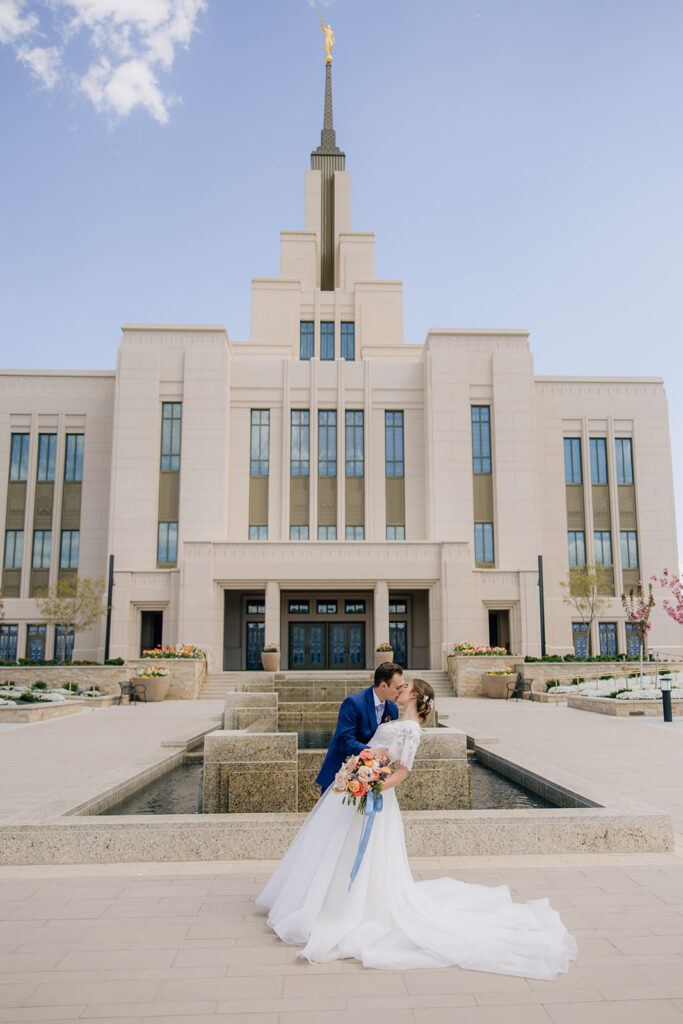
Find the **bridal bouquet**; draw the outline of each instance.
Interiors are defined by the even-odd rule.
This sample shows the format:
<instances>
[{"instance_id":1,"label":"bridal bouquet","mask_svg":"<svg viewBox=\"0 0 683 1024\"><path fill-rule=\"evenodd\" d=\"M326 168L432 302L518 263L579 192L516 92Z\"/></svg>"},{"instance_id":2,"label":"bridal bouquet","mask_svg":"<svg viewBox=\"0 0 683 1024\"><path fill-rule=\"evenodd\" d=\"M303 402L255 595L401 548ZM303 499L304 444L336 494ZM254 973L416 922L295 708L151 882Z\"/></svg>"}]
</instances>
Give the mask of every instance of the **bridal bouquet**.
<instances>
[{"instance_id":1,"label":"bridal bouquet","mask_svg":"<svg viewBox=\"0 0 683 1024\"><path fill-rule=\"evenodd\" d=\"M333 791L346 794L342 803L352 803L357 806L358 813L364 813L369 792L373 795L374 801L379 801L382 794L382 778L391 773L390 761L386 750L381 749L376 751L366 749L347 758L335 777Z\"/></svg>"}]
</instances>

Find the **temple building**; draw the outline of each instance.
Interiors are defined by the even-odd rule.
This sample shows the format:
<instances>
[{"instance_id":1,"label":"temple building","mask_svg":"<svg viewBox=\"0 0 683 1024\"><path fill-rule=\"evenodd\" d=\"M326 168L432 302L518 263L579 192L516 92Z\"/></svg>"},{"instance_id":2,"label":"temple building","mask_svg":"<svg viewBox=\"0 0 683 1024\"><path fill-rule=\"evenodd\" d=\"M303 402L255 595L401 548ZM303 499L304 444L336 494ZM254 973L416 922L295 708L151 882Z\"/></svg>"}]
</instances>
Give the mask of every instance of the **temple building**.
<instances>
[{"instance_id":1,"label":"temple building","mask_svg":"<svg viewBox=\"0 0 683 1024\"><path fill-rule=\"evenodd\" d=\"M442 668L443 651L455 640L506 647L520 655L587 651L587 631L560 588L571 566L601 562L609 567L614 595L593 628L592 649L611 655L638 649L619 598L642 578L678 566L667 402L661 378L536 377L526 330L433 329L421 344L405 344L401 282L376 279L373 233L352 230L350 176L333 127L332 63L325 64L324 127L305 176L303 228L281 232L280 277L253 279L250 340L232 342L223 326L125 324L116 365L112 371L7 371L0 373L0 508L4 617L0 626L0 657L103 659L106 619L76 636L41 621L36 594L63 578L106 576L113 555L113 592L109 656L132 657L157 644L191 643L206 649L213 670L256 669L265 642L280 643L283 669L359 669L372 667L376 643L390 641L396 660L411 668ZM650 642L658 648L680 651L682 637L657 603Z\"/></svg>"}]
</instances>

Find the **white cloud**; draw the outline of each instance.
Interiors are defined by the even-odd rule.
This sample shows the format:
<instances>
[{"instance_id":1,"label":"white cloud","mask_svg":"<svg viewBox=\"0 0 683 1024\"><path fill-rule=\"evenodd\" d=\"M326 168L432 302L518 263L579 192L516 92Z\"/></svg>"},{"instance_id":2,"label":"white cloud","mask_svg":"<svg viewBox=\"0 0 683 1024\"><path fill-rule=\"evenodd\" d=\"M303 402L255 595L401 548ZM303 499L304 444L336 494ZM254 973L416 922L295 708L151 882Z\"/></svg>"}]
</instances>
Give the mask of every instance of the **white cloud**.
<instances>
[{"instance_id":1,"label":"white cloud","mask_svg":"<svg viewBox=\"0 0 683 1024\"><path fill-rule=\"evenodd\" d=\"M52 88L59 83L75 88L89 98L98 111L114 117L125 117L137 108L144 109L161 124L168 121L171 98L163 91L158 74L171 71L177 47L188 47L201 13L207 9L207 0L0 0L0 42L14 47L17 57L45 87ZM69 68L68 49L75 39L86 40L91 64L84 70ZM51 35L51 46L41 45Z\"/></svg>"}]
</instances>

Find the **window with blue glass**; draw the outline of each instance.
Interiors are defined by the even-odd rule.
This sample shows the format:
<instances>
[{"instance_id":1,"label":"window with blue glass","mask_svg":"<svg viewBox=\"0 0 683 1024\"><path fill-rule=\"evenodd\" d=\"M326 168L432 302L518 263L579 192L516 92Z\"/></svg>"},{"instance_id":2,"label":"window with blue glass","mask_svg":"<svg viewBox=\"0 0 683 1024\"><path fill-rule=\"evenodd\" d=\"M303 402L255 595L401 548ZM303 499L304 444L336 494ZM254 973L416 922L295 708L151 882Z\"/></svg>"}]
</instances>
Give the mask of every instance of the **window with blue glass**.
<instances>
[{"instance_id":1,"label":"window with blue glass","mask_svg":"<svg viewBox=\"0 0 683 1024\"><path fill-rule=\"evenodd\" d=\"M364 412L360 410L347 410L345 414L345 453L346 477L360 477L364 475Z\"/></svg>"},{"instance_id":2,"label":"window with blue glass","mask_svg":"<svg viewBox=\"0 0 683 1024\"><path fill-rule=\"evenodd\" d=\"M78 569L80 531L76 530L62 531L61 537L60 564L61 569Z\"/></svg>"},{"instance_id":3,"label":"window with blue glass","mask_svg":"<svg viewBox=\"0 0 683 1024\"><path fill-rule=\"evenodd\" d=\"M59 663L72 660L75 637L75 631L73 627L58 626L55 627L55 636L54 659Z\"/></svg>"},{"instance_id":4,"label":"window with blue glass","mask_svg":"<svg viewBox=\"0 0 683 1024\"><path fill-rule=\"evenodd\" d=\"M320 358L327 361L334 360L335 356L334 349L334 322L327 322L323 321L320 325Z\"/></svg>"},{"instance_id":5,"label":"window with blue glass","mask_svg":"<svg viewBox=\"0 0 683 1024\"><path fill-rule=\"evenodd\" d=\"M584 660L588 655L588 641L589 637L588 624L581 622L572 622L573 643L575 656L579 659Z\"/></svg>"},{"instance_id":6,"label":"window with blue glass","mask_svg":"<svg viewBox=\"0 0 683 1024\"><path fill-rule=\"evenodd\" d=\"M387 525L386 530L386 540L405 540L405 526L391 526Z\"/></svg>"},{"instance_id":7,"label":"window with blue glass","mask_svg":"<svg viewBox=\"0 0 683 1024\"><path fill-rule=\"evenodd\" d=\"M29 440L29 433L13 433L11 436L10 469L9 480L14 482L27 480L28 472Z\"/></svg>"},{"instance_id":8,"label":"window with blue glass","mask_svg":"<svg viewBox=\"0 0 683 1024\"><path fill-rule=\"evenodd\" d=\"M178 522L160 522L158 525L158 546L157 561L160 563L177 563L177 557L178 527Z\"/></svg>"},{"instance_id":9,"label":"window with blue glass","mask_svg":"<svg viewBox=\"0 0 683 1024\"><path fill-rule=\"evenodd\" d=\"M256 526L249 526L249 540L268 540L268 527L264 525Z\"/></svg>"},{"instance_id":10,"label":"window with blue glass","mask_svg":"<svg viewBox=\"0 0 683 1024\"><path fill-rule=\"evenodd\" d=\"M404 415L402 411L387 411L385 413L385 445L386 477L404 477Z\"/></svg>"},{"instance_id":11,"label":"window with blue glass","mask_svg":"<svg viewBox=\"0 0 683 1024\"><path fill-rule=\"evenodd\" d=\"M568 548L569 568L585 567L586 563L585 540L585 535L584 531L568 531Z\"/></svg>"},{"instance_id":12,"label":"window with blue glass","mask_svg":"<svg viewBox=\"0 0 683 1024\"><path fill-rule=\"evenodd\" d=\"M629 622L625 622L626 644L626 652L630 658L639 656L641 647L641 633L637 624Z\"/></svg>"},{"instance_id":13,"label":"window with blue glass","mask_svg":"<svg viewBox=\"0 0 683 1024\"><path fill-rule=\"evenodd\" d=\"M27 628L26 657L32 661L43 661L45 657L46 633L46 624L29 624Z\"/></svg>"},{"instance_id":14,"label":"window with blue glass","mask_svg":"<svg viewBox=\"0 0 683 1024\"><path fill-rule=\"evenodd\" d=\"M607 463L606 442L606 438L590 438L591 484L607 484Z\"/></svg>"},{"instance_id":15,"label":"window with blue glass","mask_svg":"<svg viewBox=\"0 0 683 1024\"><path fill-rule=\"evenodd\" d=\"M310 443L310 414L308 410L291 410L291 476L308 476L310 455L309 451Z\"/></svg>"},{"instance_id":16,"label":"window with blue glass","mask_svg":"<svg viewBox=\"0 0 683 1024\"><path fill-rule=\"evenodd\" d=\"M491 473L491 445L490 422L490 406L471 406L473 473Z\"/></svg>"},{"instance_id":17,"label":"window with blue glass","mask_svg":"<svg viewBox=\"0 0 683 1024\"><path fill-rule=\"evenodd\" d=\"M4 569L21 569L23 557L24 530L8 530L5 536Z\"/></svg>"},{"instance_id":18,"label":"window with blue glass","mask_svg":"<svg viewBox=\"0 0 683 1024\"><path fill-rule=\"evenodd\" d=\"M633 472L632 441L630 438L615 438L615 445L617 484L623 484L630 485L634 483Z\"/></svg>"},{"instance_id":19,"label":"window with blue glass","mask_svg":"<svg viewBox=\"0 0 683 1024\"><path fill-rule=\"evenodd\" d=\"M33 539L32 569L48 569L50 566L51 552L51 531L47 530L38 530L34 532Z\"/></svg>"},{"instance_id":20,"label":"window with blue glass","mask_svg":"<svg viewBox=\"0 0 683 1024\"><path fill-rule=\"evenodd\" d=\"M163 402L162 408L161 455L161 471L179 471L180 457L182 403L177 402Z\"/></svg>"},{"instance_id":21,"label":"window with blue glass","mask_svg":"<svg viewBox=\"0 0 683 1024\"><path fill-rule=\"evenodd\" d=\"M494 563L494 557L493 528L493 523L474 523L475 543L475 561L478 563Z\"/></svg>"},{"instance_id":22,"label":"window with blue glass","mask_svg":"<svg viewBox=\"0 0 683 1024\"><path fill-rule=\"evenodd\" d=\"M564 438L565 484L582 484L581 456L581 443L580 438Z\"/></svg>"},{"instance_id":23,"label":"window with blue glass","mask_svg":"<svg viewBox=\"0 0 683 1024\"><path fill-rule=\"evenodd\" d=\"M66 482L81 482L83 477L83 468L84 434L67 434L66 439L65 472L64 478Z\"/></svg>"},{"instance_id":24,"label":"window with blue glass","mask_svg":"<svg viewBox=\"0 0 683 1024\"><path fill-rule=\"evenodd\" d=\"M364 526L346 526L345 531L345 539L348 541L357 541L364 540Z\"/></svg>"},{"instance_id":25,"label":"window with blue glass","mask_svg":"<svg viewBox=\"0 0 683 1024\"><path fill-rule=\"evenodd\" d=\"M341 322L341 358L351 361L355 360L355 322Z\"/></svg>"},{"instance_id":26,"label":"window with blue glass","mask_svg":"<svg viewBox=\"0 0 683 1024\"><path fill-rule=\"evenodd\" d=\"M595 564L610 567L613 561L612 556L611 533L608 531L594 531Z\"/></svg>"},{"instance_id":27,"label":"window with blue glass","mask_svg":"<svg viewBox=\"0 0 683 1024\"><path fill-rule=\"evenodd\" d=\"M622 568L627 569L637 569L639 564L638 558L637 531L620 531L620 539Z\"/></svg>"},{"instance_id":28,"label":"window with blue glass","mask_svg":"<svg viewBox=\"0 0 683 1024\"><path fill-rule=\"evenodd\" d=\"M57 439L57 434L40 434L39 437L37 478L39 482L53 482L55 478Z\"/></svg>"},{"instance_id":29,"label":"window with blue glass","mask_svg":"<svg viewBox=\"0 0 683 1024\"><path fill-rule=\"evenodd\" d=\"M18 625L4 623L0 625L0 661L16 661L17 655Z\"/></svg>"},{"instance_id":30,"label":"window with blue glass","mask_svg":"<svg viewBox=\"0 0 683 1024\"><path fill-rule=\"evenodd\" d=\"M319 410L318 415L318 476L336 477L337 473L337 415L336 410Z\"/></svg>"},{"instance_id":31,"label":"window with blue glass","mask_svg":"<svg viewBox=\"0 0 683 1024\"><path fill-rule=\"evenodd\" d=\"M600 655L616 656L618 654L617 633L617 627L615 622L600 622L598 628L599 633Z\"/></svg>"},{"instance_id":32,"label":"window with blue glass","mask_svg":"<svg viewBox=\"0 0 683 1024\"><path fill-rule=\"evenodd\" d=\"M336 526L318 526L317 536L318 540L337 540L337 530Z\"/></svg>"},{"instance_id":33,"label":"window with blue glass","mask_svg":"<svg viewBox=\"0 0 683 1024\"><path fill-rule=\"evenodd\" d=\"M290 526L290 540L309 540L309 527L307 526Z\"/></svg>"},{"instance_id":34,"label":"window with blue glass","mask_svg":"<svg viewBox=\"0 0 683 1024\"><path fill-rule=\"evenodd\" d=\"M300 360L311 360L314 355L314 322L310 321L300 321Z\"/></svg>"},{"instance_id":35,"label":"window with blue glass","mask_svg":"<svg viewBox=\"0 0 683 1024\"><path fill-rule=\"evenodd\" d=\"M250 472L251 476L267 476L269 472L269 410L251 409L251 449Z\"/></svg>"}]
</instances>

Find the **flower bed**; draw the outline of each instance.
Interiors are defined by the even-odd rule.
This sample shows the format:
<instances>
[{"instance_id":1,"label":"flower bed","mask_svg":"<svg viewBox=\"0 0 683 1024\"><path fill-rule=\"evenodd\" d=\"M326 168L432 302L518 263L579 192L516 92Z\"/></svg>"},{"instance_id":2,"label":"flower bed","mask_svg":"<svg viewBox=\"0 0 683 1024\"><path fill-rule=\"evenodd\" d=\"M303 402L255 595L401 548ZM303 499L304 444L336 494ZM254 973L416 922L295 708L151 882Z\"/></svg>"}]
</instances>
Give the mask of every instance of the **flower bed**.
<instances>
[{"instance_id":1,"label":"flower bed","mask_svg":"<svg viewBox=\"0 0 683 1024\"><path fill-rule=\"evenodd\" d=\"M642 715L650 717L661 717L663 713L661 695L658 691L655 697L638 695L627 699L618 699L614 697L606 697L592 696L585 694L567 695L567 707L586 711L620 717L626 717L636 715ZM672 699L672 714L677 715L683 714L683 695L682 691L677 691L679 695L678 699Z\"/></svg>"},{"instance_id":2,"label":"flower bed","mask_svg":"<svg viewBox=\"0 0 683 1024\"><path fill-rule=\"evenodd\" d=\"M468 641L466 642L459 642L452 644L448 656L473 656L480 657L505 656L509 654L506 648L500 647L477 646Z\"/></svg>"},{"instance_id":3,"label":"flower bed","mask_svg":"<svg viewBox=\"0 0 683 1024\"><path fill-rule=\"evenodd\" d=\"M206 659L206 652L194 645L184 644L173 646L157 647L153 649L143 650L142 658L158 660L163 659Z\"/></svg>"}]
</instances>

